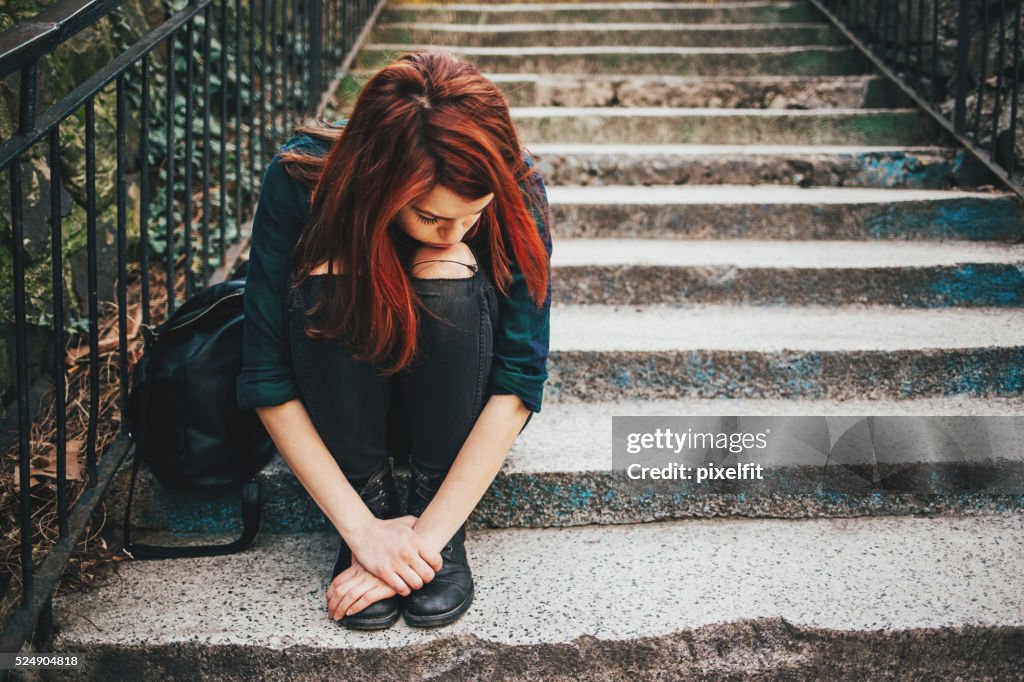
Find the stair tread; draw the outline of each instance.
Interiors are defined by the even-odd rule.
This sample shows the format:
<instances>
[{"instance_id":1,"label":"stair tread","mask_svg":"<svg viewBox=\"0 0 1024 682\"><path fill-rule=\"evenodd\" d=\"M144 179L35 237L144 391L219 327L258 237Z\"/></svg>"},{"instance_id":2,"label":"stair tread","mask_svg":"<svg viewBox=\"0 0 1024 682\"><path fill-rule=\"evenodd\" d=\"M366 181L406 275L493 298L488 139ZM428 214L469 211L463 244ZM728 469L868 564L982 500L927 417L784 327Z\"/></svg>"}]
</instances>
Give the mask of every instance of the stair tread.
<instances>
[{"instance_id":1,"label":"stair tread","mask_svg":"<svg viewBox=\"0 0 1024 682\"><path fill-rule=\"evenodd\" d=\"M851 46L845 46L808 44L792 46L721 47L683 46L524 46L505 47L465 46L446 45L444 49L456 53L486 55L547 55L658 54L740 54L744 55L761 54L784 54L811 51L845 52L850 50ZM362 49L366 50L401 51L412 51L427 50L437 46L426 44L403 43L369 43Z\"/></svg>"},{"instance_id":2,"label":"stair tread","mask_svg":"<svg viewBox=\"0 0 1024 682\"><path fill-rule=\"evenodd\" d=\"M552 10L627 9L633 10L656 9L730 9L735 8L742 9L758 7L789 7L804 4L796 1L749 0L716 2L685 0L671 0L619 2L612 0L601 2L562 2L526 3L505 2L500 4L472 3L429 3L423 2L395 3L389 6L406 10L412 9L428 11L446 10L453 11L470 11L510 13L540 9Z\"/></svg>"},{"instance_id":3,"label":"stair tread","mask_svg":"<svg viewBox=\"0 0 1024 682\"><path fill-rule=\"evenodd\" d=\"M869 73L861 74L811 75L791 74L715 75L660 74L627 74L623 73L609 74L571 73L562 72L554 73L534 73L530 72L510 73L482 73L485 77L492 81L557 80L576 80L580 79L601 81L606 80L623 81L637 79L649 79L675 83L704 82L749 82L753 83L764 82L777 83L800 82L834 82L838 81L861 82L879 79L878 75ZM368 78L380 69L374 68L353 68L348 74L357 78Z\"/></svg>"},{"instance_id":4,"label":"stair tread","mask_svg":"<svg viewBox=\"0 0 1024 682\"><path fill-rule=\"evenodd\" d=\"M499 475L533 475L545 473L590 473L608 470L611 466L610 451L613 423L611 417L629 415L662 416L712 416L731 415L798 416L1011 416L1024 418L1024 398L982 398L962 395L937 398L918 398L907 400L844 400L715 399L616 400L586 403L548 402L514 443ZM263 471L265 476L283 476L294 479L291 469L280 455L276 455ZM794 463L807 463L795 453Z\"/></svg>"},{"instance_id":5,"label":"stair tread","mask_svg":"<svg viewBox=\"0 0 1024 682\"><path fill-rule=\"evenodd\" d=\"M972 241L906 241L890 240L856 241L825 240L813 241L745 240L610 239L559 239L552 252L551 262L553 267L634 265L669 266L715 266L812 268L821 269L940 266L967 263L1015 263L1024 266L1024 244L991 243Z\"/></svg>"},{"instance_id":6,"label":"stair tread","mask_svg":"<svg viewBox=\"0 0 1024 682\"><path fill-rule=\"evenodd\" d=\"M834 352L883 351L1024 346L1024 310L992 307L920 309L891 306L852 305L840 307L821 306L665 305L563 305L556 303L552 307L550 346L553 351L644 352L662 351L679 352L688 350L770 352L785 350Z\"/></svg>"},{"instance_id":7,"label":"stair tread","mask_svg":"<svg viewBox=\"0 0 1024 682\"><path fill-rule=\"evenodd\" d=\"M689 184L683 185L638 186L620 185L586 186L569 186L553 185L546 188L550 204L606 204L610 205L689 204L739 204L750 205L773 204L860 204L917 201L955 200L968 198L997 200L1015 196L1009 191L973 191L957 189L922 189L843 187L802 187L790 185L736 185L726 184L708 185Z\"/></svg>"},{"instance_id":8,"label":"stair tread","mask_svg":"<svg viewBox=\"0 0 1024 682\"><path fill-rule=\"evenodd\" d=\"M820 28L829 24L818 22L798 22L760 23L754 22L732 23L654 22L560 22L500 24L465 24L446 22L381 22L374 27L381 29L400 28L475 33L508 33L546 31L590 31L599 32L623 30L677 31L681 30L696 31L747 30L784 30L814 28Z\"/></svg>"},{"instance_id":9,"label":"stair tread","mask_svg":"<svg viewBox=\"0 0 1024 682\"><path fill-rule=\"evenodd\" d=\"M855 155L882 153L945 153L952 154L962 151L954 147L929 146L867 145L797 145L745 144L663 144L591 143L538 143L528 145L529 150L536 155L555 154L656 155L701 155L716 156L725 154L772 155L783 155L848 154Z\"/></svg>"},{"instance_id":10,"label":"stair tread","mask_svg":"<svg viewBox=\"0 0 1024 682\"><path fill-rule=\"evenodd\" d=\"M767 118L800 117L818 117L869 116L879 114L919 113L917 109L909 108L845 108L789 109L694 107L583 107L540 106L538 107L509 107L513 118L545 117L574 118L584 116L626 117L715 116L719 117L742 116L755 116Z\"/></svg>"},{"instance_id":11,"label":"stair tread","mask_svg":"<svg viewBox=\"0 0 1024 682\"><path fill-rule=\"evenodd\" d=\"M1017 574L1024 549L1024 517L997 515L961 518L866 517L830 520L717 519L551 529L481 530L468 532L467 550L474 573L476 597L462 619L444 628L421 630L400 623L375 635L350 631L327 618L324 594L337 545L336 534L262 535L243 554L122 564L112 585L54 600L60 624L53 650L88 651L95 646L193 642L277 649L299 645L318 649L399 647L467 635L504 645L568 642L586 634L604 640L660 635L746 619L784 618L790 625L850 632L991 625L1024 625L1024 592L1008 576Z\"/></svg>"}]
</instances>

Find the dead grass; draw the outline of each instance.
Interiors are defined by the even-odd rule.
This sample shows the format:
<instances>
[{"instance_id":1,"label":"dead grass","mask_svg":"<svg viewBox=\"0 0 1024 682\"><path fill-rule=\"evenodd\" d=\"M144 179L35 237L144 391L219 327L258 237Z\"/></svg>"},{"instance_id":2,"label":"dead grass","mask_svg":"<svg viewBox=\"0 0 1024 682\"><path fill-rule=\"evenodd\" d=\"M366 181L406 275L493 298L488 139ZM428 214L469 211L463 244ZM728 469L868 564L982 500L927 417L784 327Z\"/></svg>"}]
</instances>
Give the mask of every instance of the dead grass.
<instances>
[{"instance_id":1,"label":"dead grass","mask_svg":"<svg viewBox=\"0 0 1024 682\"><path fill-rule=\"evenodd\" d=\"M104 302L100 307L98 364L93 368L90 359L88 334L80 334L68 340L66 358L66 492L68 509L72 509L87 486L86 449L90 405L89 376L94 368L99 373L99 391L96 448L98 462L120 431L118 314L117 303ZM33 562L39 562L59 539L58 526L56 462L57 431L54 387L41 396L37 415L31 426L30 442ZM21 546L19 484L19 447L17 440L0 455L0 562L0 585L6 585L4 603L19 597L21 590ZM92 522L77 545L57 586L57 594L91 588L104 568L129 557L120 552L119 541L107 521L107 505L104 499L96 509ZM142 322L141 279L139 266L135 264L127 287L128 327L128 377L142 352L140 328ZM167 308L166 276L161 266L153 266L150 273L150 300L151 324L155 325L163 321ZM175 289L179 300L184 299L184 271L179 267L176 271Z\"/></svg>"}]
</instances>

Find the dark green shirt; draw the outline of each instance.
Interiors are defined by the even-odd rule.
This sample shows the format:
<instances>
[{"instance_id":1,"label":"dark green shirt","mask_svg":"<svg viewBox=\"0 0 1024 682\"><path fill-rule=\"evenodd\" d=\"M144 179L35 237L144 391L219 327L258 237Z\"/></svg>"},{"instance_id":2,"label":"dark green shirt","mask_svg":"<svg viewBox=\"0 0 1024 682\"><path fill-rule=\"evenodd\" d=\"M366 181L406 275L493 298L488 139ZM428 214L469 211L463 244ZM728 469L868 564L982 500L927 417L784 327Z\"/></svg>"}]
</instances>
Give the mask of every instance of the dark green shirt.
<instances>
[{"instance_id":1,"label":"dark green shirt","mask_svg":"<svg viewBox=\"0 0 1024 682\"><path fill-rule=\"evenodd\" d=\"M293 251L310 208L311 188L292 178L280 163L280 154L275 154L265 171L252 228L244 305L243 366L236 384L236 395L239 406L244 409L276 405L301 397L295 378L289 345L288 322L288 282ZM488 381L489 394L516 394L532 412L540 412L544 385L547 378L551 289L550 280L544 305L538 311L529 295L524 277L506 238L506 252L509 256L511 279L506 297L496 288L499 311L499 325L494 334L492 366ZM291 137L278 151L301 147L308 153L327 153L329 143L305 134ZM550 258L552 247L550 232L540 212L534 210L534 220ZM537 174L537 182L546 209L547 197L543 182ZM486 259L481 256L481 267L490 273L489 253ZM524 159L531 168L535 160L524 150ZM347 119L334 123L342 126Z\"/></svg>"}]
</instances>

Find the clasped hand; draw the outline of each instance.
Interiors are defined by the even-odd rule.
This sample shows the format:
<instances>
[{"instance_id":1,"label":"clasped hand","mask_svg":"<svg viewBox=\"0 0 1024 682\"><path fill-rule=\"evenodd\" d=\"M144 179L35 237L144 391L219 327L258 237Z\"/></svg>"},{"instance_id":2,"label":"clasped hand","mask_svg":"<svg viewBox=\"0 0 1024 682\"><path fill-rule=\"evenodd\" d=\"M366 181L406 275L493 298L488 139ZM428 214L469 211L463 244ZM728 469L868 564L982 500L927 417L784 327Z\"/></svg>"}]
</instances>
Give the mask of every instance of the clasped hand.
<instances>
[{"instance_id":1,"label":"clasped hand","mask_svg":"<svg viewBox=\"0 0 1024 682\"><path fill-rule=\"evenodd\" d=\"M346 540L352 552L352 564L333 579L327 590L328 614L334 620L357 613L376 601L398 594L407 595L433 579L436 571L441 569L443 559L439 552L432 549L414 529L418 516L406 515L393 519L371 519L365 527L358 529Z\"/></svg>"}]
</instances>

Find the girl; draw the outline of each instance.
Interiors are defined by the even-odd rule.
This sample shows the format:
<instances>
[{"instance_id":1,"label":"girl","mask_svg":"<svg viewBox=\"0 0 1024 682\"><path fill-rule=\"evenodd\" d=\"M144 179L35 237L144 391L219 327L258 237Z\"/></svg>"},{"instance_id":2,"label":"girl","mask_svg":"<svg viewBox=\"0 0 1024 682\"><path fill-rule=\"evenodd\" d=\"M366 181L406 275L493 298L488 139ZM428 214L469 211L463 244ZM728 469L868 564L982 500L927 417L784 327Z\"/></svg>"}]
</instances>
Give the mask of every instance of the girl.
<instances>
[{"instance_id":1,"label":"girl","mask_svg":"<svg viewBox=\"0 0 1024 682\"><path fill-rule=\"evenodd\" d=\"M373 75L360 92L349 119L331 125L318 120L300 127L267 166L253 223L245 299L243 367L236 384L239 406L256 410L287 464L342 537L326 596L328 614L349 628L374 629L391 626L401 613L412 626L440 626L457 620L473 601L473 582L465 549L465 521L491 483L518 434L541 407L549 340L551 222L545 187L531 155L522 147L502 92L469 62L444 50L405 54ZM403 511L388 458L403 446L408 454L411 479Z\"/></svg>"}]
</instances>

